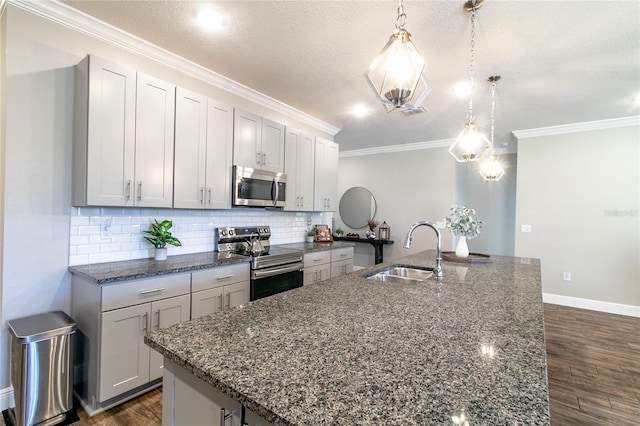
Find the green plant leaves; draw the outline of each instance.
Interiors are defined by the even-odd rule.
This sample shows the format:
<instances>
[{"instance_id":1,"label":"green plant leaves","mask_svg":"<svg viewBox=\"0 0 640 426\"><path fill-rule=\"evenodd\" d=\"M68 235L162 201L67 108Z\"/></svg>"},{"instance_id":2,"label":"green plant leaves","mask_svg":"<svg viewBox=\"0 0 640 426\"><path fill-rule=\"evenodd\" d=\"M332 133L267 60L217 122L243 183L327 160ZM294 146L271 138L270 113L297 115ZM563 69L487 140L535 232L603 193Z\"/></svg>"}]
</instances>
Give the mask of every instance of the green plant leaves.
<instances>
[{"instance_id":1,"label":"green plant leaves","mask_svg":"<svg viewBox=\"0 0 640 426\"><path fill-rule=\"evenodd\" d=\"M451 215L445 218L446 227L456 236L464 236L470 239L476 238L480 232L483 226L483 222L475 219L475 210L469 206L453 205L450 209Z\"/></svg>"},{"instance_id":2,"label":"green plant leaves","mask_svg":"<svg viewBox=\"0 0 640 426\"><path fill-rule=\"evenodd\" d=\"M151 226L151 230L142 232L148 235L143 237L146 240L156 248L165 248L167 244L175 246L181 246L181 242L169 232L173 225L172 221L168 220L164 220L161 222L154 218L154 222Z\"/></svg>"}]
</instances>

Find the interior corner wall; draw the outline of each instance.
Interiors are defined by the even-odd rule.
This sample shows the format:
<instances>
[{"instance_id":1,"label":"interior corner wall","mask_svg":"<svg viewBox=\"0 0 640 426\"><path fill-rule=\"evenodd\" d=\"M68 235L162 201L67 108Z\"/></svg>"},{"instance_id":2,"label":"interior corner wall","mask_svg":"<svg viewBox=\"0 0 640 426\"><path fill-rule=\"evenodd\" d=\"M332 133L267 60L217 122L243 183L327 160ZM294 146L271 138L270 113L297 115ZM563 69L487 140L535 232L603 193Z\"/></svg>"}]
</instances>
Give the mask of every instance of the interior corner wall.
<instances>
[{"instance_id":1,"label":"interior corner wall","mask_svg":"<svg viewBox=\"0 0 640 426\"><path fill-rule=\"evenodd\" d=\"M4 183L5 167L6 115L6 92L5 88L6 62L5 58L6 46L6 3L0 4L0 319L3 318L3 280L2 276L3 266L3 249L4 233L3 229L4 217L4 201L5 187ZM6 386L5 382L3 368L5 367L0 366L0 409L3 410L10 405L9 397L9 393L5 391ZM0 334L1 341L4 341L4 336ZM0 349L2 344L0 342ZM4 328L3 325L0 329Z\"/></svg>"},{"instance_id":2,"label":"interior corner wall","mask_svg":"<svg viewBox=\"0 0 640 426\"><path fill-rule=\"evenodd\" d=\"M484 223L483 228L477 238L467 241L471 252L495 255L513 256L515 249L515 214L517 171L517 154L505 154L496 156L505 169L505 175L498 181L485 181L479 173L480 166L477 162L469 163L456 163L456 177L455 204L469 205L476 210L476 217Z\"/></svg>"},{"instance_id":3,"label":"interior corner wall","mask_svg":"<svg viewBox=\"0 0 640 426\"><path fill-rule=\"evenodd\" d=\"M427 149L348 157L340 157L338 169L338 193L339 199L350 187L363 187L368 189L376 199L377 209L375 219L381 223L385 220L390 227L392 244L384 247L384 260L388 261L420 251L435 248L435 235L430 229L422 228L415 231L411 249L404 249L403 245L406 234L410 226L417 221L426 220L433 222L441 221L446 216L453 201L454 187L454 164L446 148ZM354 265L364 267L374 265L374 249L370 244L357 243L355 250ZM337 211L335 217L336 227L342 227L345 232L357 232L363 237L367 228L353 229L346 226ZM451 246L451 237L449 232L442 230L442 250L448 250Z\"/></svg>"},{"instance_id":4,"label":"interior corner wall","mask_svg":"<svg viewBox=\"0 0 640 426\"><path fill-rule=\"evenodd\" d=\"M545 294L632 307L640 307L640 222L639 209L640 187L640 125L585 131L563 134L520 138L518 142L518 178L517 187L515 255L523 257L541 258L542 267L542 287ZM521 225L531 225L531 233L520 232ZM565 281L565 273L570 273L570 281Z\"/></svg>"}]
</instances>

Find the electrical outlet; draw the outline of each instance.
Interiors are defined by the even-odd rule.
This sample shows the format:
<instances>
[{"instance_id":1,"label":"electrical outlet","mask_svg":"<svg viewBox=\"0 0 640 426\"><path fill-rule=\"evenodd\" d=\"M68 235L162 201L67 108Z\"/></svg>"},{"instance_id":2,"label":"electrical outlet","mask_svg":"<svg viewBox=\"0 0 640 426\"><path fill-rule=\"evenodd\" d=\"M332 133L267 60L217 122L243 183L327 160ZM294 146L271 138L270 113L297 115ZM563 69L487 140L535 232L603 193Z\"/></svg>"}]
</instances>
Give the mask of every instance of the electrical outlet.
<instances>
[{"instance_id":1,"label":"electrical outlet","mask_svg":"<svg viewBox=\"0 0 640 426\"><path fill-rule=\"evenodd\" d=\"M525 224L521 225L521 232L526 233L530 233L532 230L532 228L530 224Z\"/></svg>"},{"instance_id":2,"label":"electrical outlet","mask_svg":"<svg viewBox=\"0 0 640 426\"><path fill-rule=\"evenodd\" d=\"M111 234L111 220L109 219L105 219L102 226L102 232L101 232L103 237L109 237Z\"/></svg>"},{"instance_id":3,"label":"electrical outlet","mask_svg":"<svg viewBox=\"0 0 640 426\"><path fill-rule=\"evenodd\" d=\"M524 257L520 259L522 265L523 264L530 264L531 262L530 263L530 258L528 257Z\"/></svg>"},{"instance_id":4,"label":"electrical outlet","mask_svg":"<svg viewBox=\"0 0 640 426\"><path fill-rule=\"evenodd\" d=\"M563 274L563 280L566 281L571 281L571 272L567 271L564 271Z\"/></svg>"}]
</instances>

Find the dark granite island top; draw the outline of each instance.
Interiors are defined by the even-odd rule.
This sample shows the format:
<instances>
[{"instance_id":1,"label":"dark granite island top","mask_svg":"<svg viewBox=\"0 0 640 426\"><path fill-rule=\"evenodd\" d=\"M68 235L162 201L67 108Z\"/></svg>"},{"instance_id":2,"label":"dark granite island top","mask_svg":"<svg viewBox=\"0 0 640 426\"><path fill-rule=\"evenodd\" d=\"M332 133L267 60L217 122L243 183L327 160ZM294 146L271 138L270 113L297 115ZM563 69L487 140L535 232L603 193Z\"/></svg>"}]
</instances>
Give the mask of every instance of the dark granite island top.
<instances>
[{"instance_id":1,"label":"dark granite island top","mask_svg":"<svg viewBox=\"0 0 640 426\"><path fill-rule=\"evenodd\" d=\"M417 285L395 284L366 280L363 276L392 264L434 267L434 251L426 251L340 277L256 301L242 307L179 324L147 335L144 341L174 363L274 424L383 424L387 425L432 424L550 424L539 260L493 256L491 263L474 264L443 262L443 284L431 281Z\"/></svg>"}]
</instances>

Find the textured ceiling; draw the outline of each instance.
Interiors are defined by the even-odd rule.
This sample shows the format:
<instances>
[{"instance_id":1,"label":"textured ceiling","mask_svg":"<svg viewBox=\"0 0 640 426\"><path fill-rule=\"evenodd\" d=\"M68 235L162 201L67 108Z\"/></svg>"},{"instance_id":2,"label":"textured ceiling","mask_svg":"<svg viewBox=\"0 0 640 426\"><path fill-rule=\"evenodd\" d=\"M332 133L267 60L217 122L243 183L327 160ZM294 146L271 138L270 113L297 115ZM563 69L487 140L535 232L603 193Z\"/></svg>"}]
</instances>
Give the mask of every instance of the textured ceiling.
<instances>
[{"instance_id":1,"label":"textured ceiling","mask_svg":"<svg viewBox=\"0 0 640 426\"><path fill-rule=\"evenodd\" d=\"M394 30L398 1L132 1L72 0L63 3L287 104L341 129L336 136L341 151L381 146L448 139L456 136L465 124L469 98L456 96L453 90L456 84L469 79L470 13L463 11L463 1L405 1L406 25L418 50L426 60L426 76L433 89L423 104L429 112L411 116L395 111L388 113L376 102L362 75ZM475 46L475 68L474 115L488 133L490 120L490 85L485 80L492 75L501 75L496 94L496 147L513 142L511 131L640 115L640 103L633 103L634 97L640 96L640 1L511 1L487 0L477 14ZM228 17L225 32L205 33L193 25L198 8L206 3ZM371 107L371 114L364 118L350 116L349 109L358 102Z\"/></svg>"}]
</instances>

